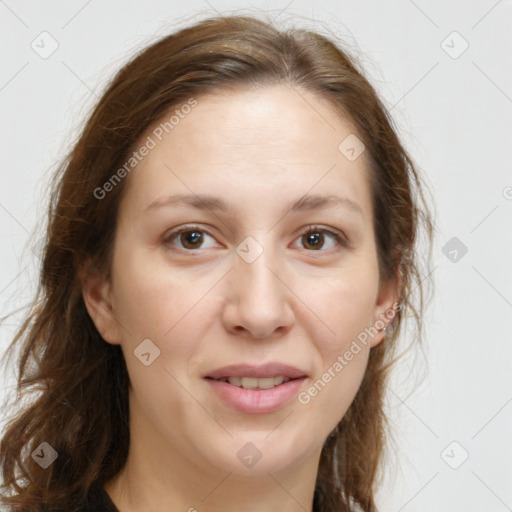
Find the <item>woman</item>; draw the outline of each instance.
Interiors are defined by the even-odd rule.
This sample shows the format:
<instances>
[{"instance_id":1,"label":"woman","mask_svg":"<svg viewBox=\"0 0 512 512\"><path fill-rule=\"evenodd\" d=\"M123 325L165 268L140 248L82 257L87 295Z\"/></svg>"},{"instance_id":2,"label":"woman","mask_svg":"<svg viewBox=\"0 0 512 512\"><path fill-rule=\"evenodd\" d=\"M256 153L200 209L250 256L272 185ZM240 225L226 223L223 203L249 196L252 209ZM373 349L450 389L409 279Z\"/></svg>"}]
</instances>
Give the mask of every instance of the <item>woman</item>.
<instances>
[{"instance_id":1,"label":"woman","mask_svg":"<svg viewBox=\"0 0 512 512\"><path fill-rule=\"evenodd\" d=\"M420 179L376 93L346 53L321 35L305 30L278 31L270 24L244 15L209 19L166 37L141 52L118 73L98 103L57 178L53 191L39 295L11 347L20 347L19 392L39 391L37 398L13 415L0 445L5 505L11 510L58 511L255 510L305 511L376 510L374 492L387 432L382 399L395 344L406 314L416 319L420 339L424 291L420 282L416 242L421 225L430 239L432 226Z\"/></svg>"}]
</instances>

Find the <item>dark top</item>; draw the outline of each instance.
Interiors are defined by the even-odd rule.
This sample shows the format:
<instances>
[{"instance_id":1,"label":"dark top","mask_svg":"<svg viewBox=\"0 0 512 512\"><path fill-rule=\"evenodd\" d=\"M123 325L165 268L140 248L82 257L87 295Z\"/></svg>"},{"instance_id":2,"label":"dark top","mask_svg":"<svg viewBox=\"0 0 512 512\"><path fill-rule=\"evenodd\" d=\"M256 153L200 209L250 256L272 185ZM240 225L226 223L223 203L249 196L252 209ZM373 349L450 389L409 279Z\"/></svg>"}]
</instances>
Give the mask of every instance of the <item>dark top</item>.
<instances>
[{"instance_id":1,"label":"dark top","mask_svg":"<svg viewBox=\"0 0 512 512\"><path fill-rule=\"evenodd\" d=\"M103 487L92 486L89 492L81 507L80 512L120 512L116 507Z\"/></svg>"}]
</instances>

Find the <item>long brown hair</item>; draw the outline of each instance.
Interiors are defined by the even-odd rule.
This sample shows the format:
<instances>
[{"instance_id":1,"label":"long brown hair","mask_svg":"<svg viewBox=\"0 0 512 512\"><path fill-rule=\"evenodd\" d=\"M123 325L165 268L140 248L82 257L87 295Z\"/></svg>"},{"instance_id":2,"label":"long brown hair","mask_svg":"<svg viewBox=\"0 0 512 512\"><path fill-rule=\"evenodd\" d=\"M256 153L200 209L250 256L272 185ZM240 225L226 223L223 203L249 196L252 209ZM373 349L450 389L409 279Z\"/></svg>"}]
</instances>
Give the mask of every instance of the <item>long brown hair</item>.
<instances>
[{"instance_id":1,"label":"long brown hair","mask_svg":"<svg viewBox=\"0 0 512 512\"><path fill-rule=\"evenodd\" d=\"M200 96L242 86L283 84L313 92L330 101L334 109L353 121L366 148L373 196L375 234L381 280L401 276L400 302L390 335L370 352L369 362L361 387L343 419L326 440L321 455L314 497L313 511L351 511L357 505L365 512L375 511L375 484L382 462L387 432L386 417L383 410L386 382L403 322L408 315L416 325L414 341L421 340L425 293L421 280L417 246L419 229L423 225L430 247L432 223L421 177L399 139L391 117L355 60L334 41L311 30L293 28L284 30L250 16L231 16L210 18L165 37L140 52L116 74L99 101L53 181L45 246L36 298L8 350L18 349L17 401L34 393L36 397L12 414L0 446L0 462L3 475L3 502L13 511L73 511L93 484L102 486L119 472L126 461L129 445L128 402L129 379L120 347L103 341L83 305L80 271L86 262L109 277L117 211L125 180L121 180L100 200L97 192L123 164L145 130L163 118L170 109ZM30 455L44 441L55 449L59 457L45 470Z\"/></svg>"}]
</instances>

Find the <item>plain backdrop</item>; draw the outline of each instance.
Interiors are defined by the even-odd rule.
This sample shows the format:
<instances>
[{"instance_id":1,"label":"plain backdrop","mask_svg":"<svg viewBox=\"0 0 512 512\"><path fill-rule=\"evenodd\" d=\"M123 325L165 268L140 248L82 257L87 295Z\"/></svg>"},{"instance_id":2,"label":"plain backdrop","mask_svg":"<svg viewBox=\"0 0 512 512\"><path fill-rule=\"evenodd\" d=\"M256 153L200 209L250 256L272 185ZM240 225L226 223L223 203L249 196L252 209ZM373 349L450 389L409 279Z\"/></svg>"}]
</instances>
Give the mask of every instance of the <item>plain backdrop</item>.
<instances>
[{"instance_id":1,"label":"plain backdrop","mask_svg":"<svg viewBox=\"0 0 512 512\"><path fill-rule=\"evenodd\" d=\"M83 0L37 2L2 0L0 4L1 61L0 72L1 131L0 238L1 249L0 310L1 317L27 304L35 287L39 243L46 205L45 186L113 73L139 48L179 27L216 14L269 12L277 24L304 26L333 33L356 55L391 112L401 137L432 190L436 213L436 238L430 275L423 276L433 284L435 293L426 318L425 356L403 358L390 384L388 403L399 448L388 465L378 498L382 511L512 511L512 345L511 341L512 313L512 176L511 172L512 84L512 1L485 0L459 1L392 0L388 1L283 0L242 2L149 0L144 2ZM2 353L24 314L22 309L0 324ZM13 387L14 374L2 375L2 396Z\"/></svg>"}]
</instances>

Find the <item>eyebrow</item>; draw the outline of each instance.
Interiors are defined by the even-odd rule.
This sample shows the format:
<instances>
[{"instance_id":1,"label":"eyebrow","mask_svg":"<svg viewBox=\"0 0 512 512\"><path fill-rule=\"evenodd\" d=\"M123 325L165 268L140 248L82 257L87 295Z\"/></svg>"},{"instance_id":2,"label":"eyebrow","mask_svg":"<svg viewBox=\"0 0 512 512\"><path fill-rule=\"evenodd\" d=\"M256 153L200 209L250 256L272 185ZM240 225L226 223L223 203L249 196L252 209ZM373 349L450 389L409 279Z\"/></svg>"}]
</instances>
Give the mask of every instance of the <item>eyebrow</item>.
<instances>
[{"instance_id":1,"label":"eyebrow","mask_svg":"<svg viewBox=\"0 0 512 512\"><path fill-rule=\"evenodd\" d=\"M218 211L226 213L230 213L231 209L225 201L220 198L206 195L184 194L177 194L168 196L160 197L145 207L144 212L154 209L164 207L175 207L181 205L187 205L198 209L205 210ZM290 202L288 206L290 212L297 212L317 210L332 207L342 207L364 216L362 209L356 202L346 197L331 194L327 195L306 195L297 200Z\"/></svg>"}]
</instances>

